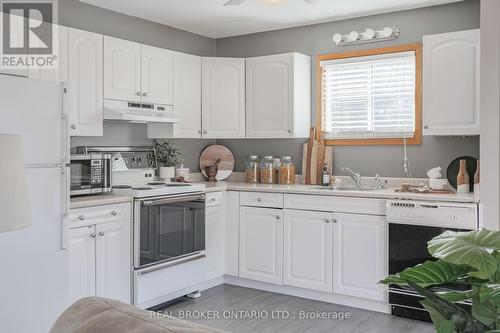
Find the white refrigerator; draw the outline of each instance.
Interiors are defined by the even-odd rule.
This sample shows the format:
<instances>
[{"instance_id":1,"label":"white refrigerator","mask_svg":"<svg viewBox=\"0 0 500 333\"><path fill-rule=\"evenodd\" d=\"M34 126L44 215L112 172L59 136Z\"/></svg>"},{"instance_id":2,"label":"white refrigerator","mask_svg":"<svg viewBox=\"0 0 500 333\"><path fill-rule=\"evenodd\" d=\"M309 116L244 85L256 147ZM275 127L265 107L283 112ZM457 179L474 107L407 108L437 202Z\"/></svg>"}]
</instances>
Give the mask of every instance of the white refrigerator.
<instances>
[{"instance_id":1,"label":"white refrigerator","mask_svg":"<svg viewBox=\"0 0 500 333\"><path fill-rule=\"evenodd\" d=\"M68 252L64 247L64 236L63 219L69 208L68 170L69 156L69 140L63 115L63 88L61 84L43 81L30 80L18 77L0 75L0 134L17 134L22 136L32 215L32 226L27 229L0 234L0 332L11 333L23 332L38 333L46 333L58 316L68 305Z\"/></svg>"}]
</instances>

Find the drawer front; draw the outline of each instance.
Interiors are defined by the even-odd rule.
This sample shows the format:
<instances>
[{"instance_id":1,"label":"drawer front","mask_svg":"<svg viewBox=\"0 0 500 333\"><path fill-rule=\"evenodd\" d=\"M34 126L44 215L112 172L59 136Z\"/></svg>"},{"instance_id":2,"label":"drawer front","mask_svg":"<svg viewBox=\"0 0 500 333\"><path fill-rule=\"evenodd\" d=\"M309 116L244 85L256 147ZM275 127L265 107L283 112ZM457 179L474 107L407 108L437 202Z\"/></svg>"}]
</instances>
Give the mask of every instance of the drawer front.
<instances>
[{"instance_id":1,"label":"drawer front","mask_svg":"<svg viewBox=\"0 0 500 333\"><path fill-rule=\"evenodd\" d=\"M80 226L112 222L126 220L131 220L131 203L122 203L120 204L95 206L71 210L67 221L70 227Z\"/></svg>"},{"instance_id":2,"label":"drawer front","mask_svg":"<svg viewBox=\"0 0 500 333\"><path fill-rule=\"evenodd\" d=\"M373 215L386 215L386 200L382 199L357 198L353 197L324 196L306 195L286 194L284 200L284 206L288 209L311 210L344 213L366 214Z\"/></svg>"},{"instance_id":3,"label":"drawer front","mask_svg":"<svg viewBox=\"0 0 500 333\"><path fill-rule=\"evenodd\" d=\"M224 196L224 192L213 192L211 193L207 193L206 196L206 207L208 207L219 206L223 204Z\"/></svg>"},{"instance_id":4,"label":"drawer front","mask_svg":"<svg viewBox=\"0 0 500 333\"><path fill-rule=\"evenodd\" d=\"M240 192L240 205L245 206L265 207L276 208L283 208L283 193L275 193L253 192Z\"/></svg>"}]
</instances>

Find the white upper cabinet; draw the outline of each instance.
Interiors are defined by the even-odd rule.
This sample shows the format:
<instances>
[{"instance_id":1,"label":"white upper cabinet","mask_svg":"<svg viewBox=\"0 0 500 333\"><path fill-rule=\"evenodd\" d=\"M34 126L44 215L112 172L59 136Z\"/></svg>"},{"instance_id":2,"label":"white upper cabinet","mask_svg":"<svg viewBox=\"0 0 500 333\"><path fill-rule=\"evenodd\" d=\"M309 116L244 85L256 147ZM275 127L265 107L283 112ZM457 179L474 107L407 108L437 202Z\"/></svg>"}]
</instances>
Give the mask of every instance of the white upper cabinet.
<instances>
[{"instance_id":1,"label":"white upper cabinet","mask_svg":"<svg viewBox=\"0 0 500 333\"><path fill-rule=\"evenodd\" d=\"M387 237L387 223L384 216L353 214L338 214L334 213L333 246L333 289L334 293L380 301L387 301L387 288L377 283L387 275L388 260Z\"/></svg>"},{"instance_id":2,"label":"white upper cabinet","mask_svg":"<svg viewBox=\"0 0 500 333\"><path fill-rule=\"evenodd\" d=\"M424 36L423 41L423 134L428 135L480 135L479 105L480 71L480 29Z\"/></svg>"},{"instance_id":3,"label":"white upper cabinet","mask_svg":"<svg viewBox=\"0 0 500 333\"><path fill-rule=\"evenodd\" d=\"M142 102L149 103L172 105L173 103L173 51L163 49L145 45L142 45L142 78L141 80Z\"/></svg>"},{"instance_id":4,"label":"white upper cabinet","mask_svg":"<svg viewBox=\"0 0 500 333\"><path fill-rule=\"evenodd\" d=\"M246 59L246 138L303 138L308 137L310 122L310 102L311 60L309 56L296 53L283 54L251 58Z\"/></svg>"},{"instance_id":5,"label":"white upper cabinet","mask_svg":"<svg viewBox=\"0 0 500 333\"><path fill-rule=\"evenodd\" d=\"M69 28L68 35L68 106L67 110L71 136L103 136L103 35L71 28Z\"/></svg>"},{"instance_id":6,"label":"white upper cabinet","mask_svg":"<svg viewBox=\"0 0 500 333\"><path fill-rule=\"evenodd\" d=\"M245 59L233 58L202 58L202 130L204 138L245 138Z\"/></svg>"},{"instance_id":7,"label":"white upper cabinet","mask_svg":"<svg viewBox=\"0 0 500 333\"><path fill-rule=\"evenodd\" d=\"M285 210L284 229L284 284L286 285L321 291L328 292L332 292L332 228L333 220L332 213L326 212L316 212L296 210Z\"/></svg>"},{"instance_id":8,"label":"white upper cabinet","mask_svg":"<svg viewBox=\"0 0 500 333\"><path fill-rule=\"evenodd\" d=\"M141 44L111 37L105 36L104 39L104 98L108 99L140 102L141 98Z\"/></svg>"},{"instance_id":9,"label":"white upper cabinet","mask_svg":"<svg viewBox=\"0 0 500 333\"><path fill-rule=\"evenodd\" d=\"M175 115L182 121L174 126L174 138L201 138L202 131L201 124L202 111L201 104L201 57L178 52L174 52L174 107Z\"/></svg>"},{"instance_id":10,"label":"white upper cabinet","mask_svg":"<svg viewBox=\"0 0 500 333\"><path fill-rule=\"evenodd\" d=\"M53 25L53 29L55 30L55 34L59 37L57 43L54 43L54 54L57 55L57 69L29 69L29 73L28 77L31 79L35 79L54 82L68 82L68 28L63 26Z\"/></svg>"}]
</instances>

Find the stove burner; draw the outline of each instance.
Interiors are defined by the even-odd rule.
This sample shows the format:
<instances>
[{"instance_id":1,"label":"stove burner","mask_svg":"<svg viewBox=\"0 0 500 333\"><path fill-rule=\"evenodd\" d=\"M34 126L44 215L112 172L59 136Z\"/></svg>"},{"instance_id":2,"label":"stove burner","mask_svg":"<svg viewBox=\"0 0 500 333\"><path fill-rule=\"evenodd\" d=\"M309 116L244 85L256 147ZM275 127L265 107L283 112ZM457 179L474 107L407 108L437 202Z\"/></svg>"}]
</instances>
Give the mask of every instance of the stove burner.
<instances>
[{"instance_id":1,"label":"stove burner","mask_svg":"<svg viewBox=\"0 0 500 333\"><path fill-rule=\"evenodd\" d=\"M183 183L167 183L169 184L165 184L165 186L170 187L176 187L191 186L191 184Z\"/></svg>"},{"instance_id":2,"label":"stove burner","mask_svg":"<svg viewBox=\"0 0 500 333\"><path fill-rule=\"evenodd\" d=\"M113 188L116 189L129 189L132 187L129 185L114 185Z\"/></svg>"},{"instance_id":3,"label":"stove burner","mask_svg":"<svg viewBox=\"0 0 500 333\"><path fill-rule=\"evenodd\" d=\"M151 187L143 186L141 187L133 187L132 190L142 190L140 191L145 190L152 190L152 188Z\"/></svg>"},{"instance_id":4,"label":"stove burner","mask_svg":"<svg viewBox=\"0 0 500 333\"><path fill-rule=\"evenodd\" d=\"M165 185L165 182L157 181L148 183L146 184L152 186L157 185Z\"/></svg>"}]
</instances>

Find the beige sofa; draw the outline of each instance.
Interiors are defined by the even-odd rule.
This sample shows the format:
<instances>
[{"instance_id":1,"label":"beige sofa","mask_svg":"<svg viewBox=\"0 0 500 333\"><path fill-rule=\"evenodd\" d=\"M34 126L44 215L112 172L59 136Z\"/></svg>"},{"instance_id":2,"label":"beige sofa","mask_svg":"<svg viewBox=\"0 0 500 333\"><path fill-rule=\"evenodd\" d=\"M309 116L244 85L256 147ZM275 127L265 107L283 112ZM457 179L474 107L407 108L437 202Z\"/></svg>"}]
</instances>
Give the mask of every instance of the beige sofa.
<instances>
[{"instance_id":1,"label":"beige sofa","mask_svg":"<svg viewBox=\"0 0 500 333\"><path fill-rule=\"evenodd\" d=\"M114 300L94 297L81 299L68 308L58 319L49 333L168 333L220 333L221 331L175 318L160 316L154 316L149 312Z\"/></svg>"}]
</instances>

